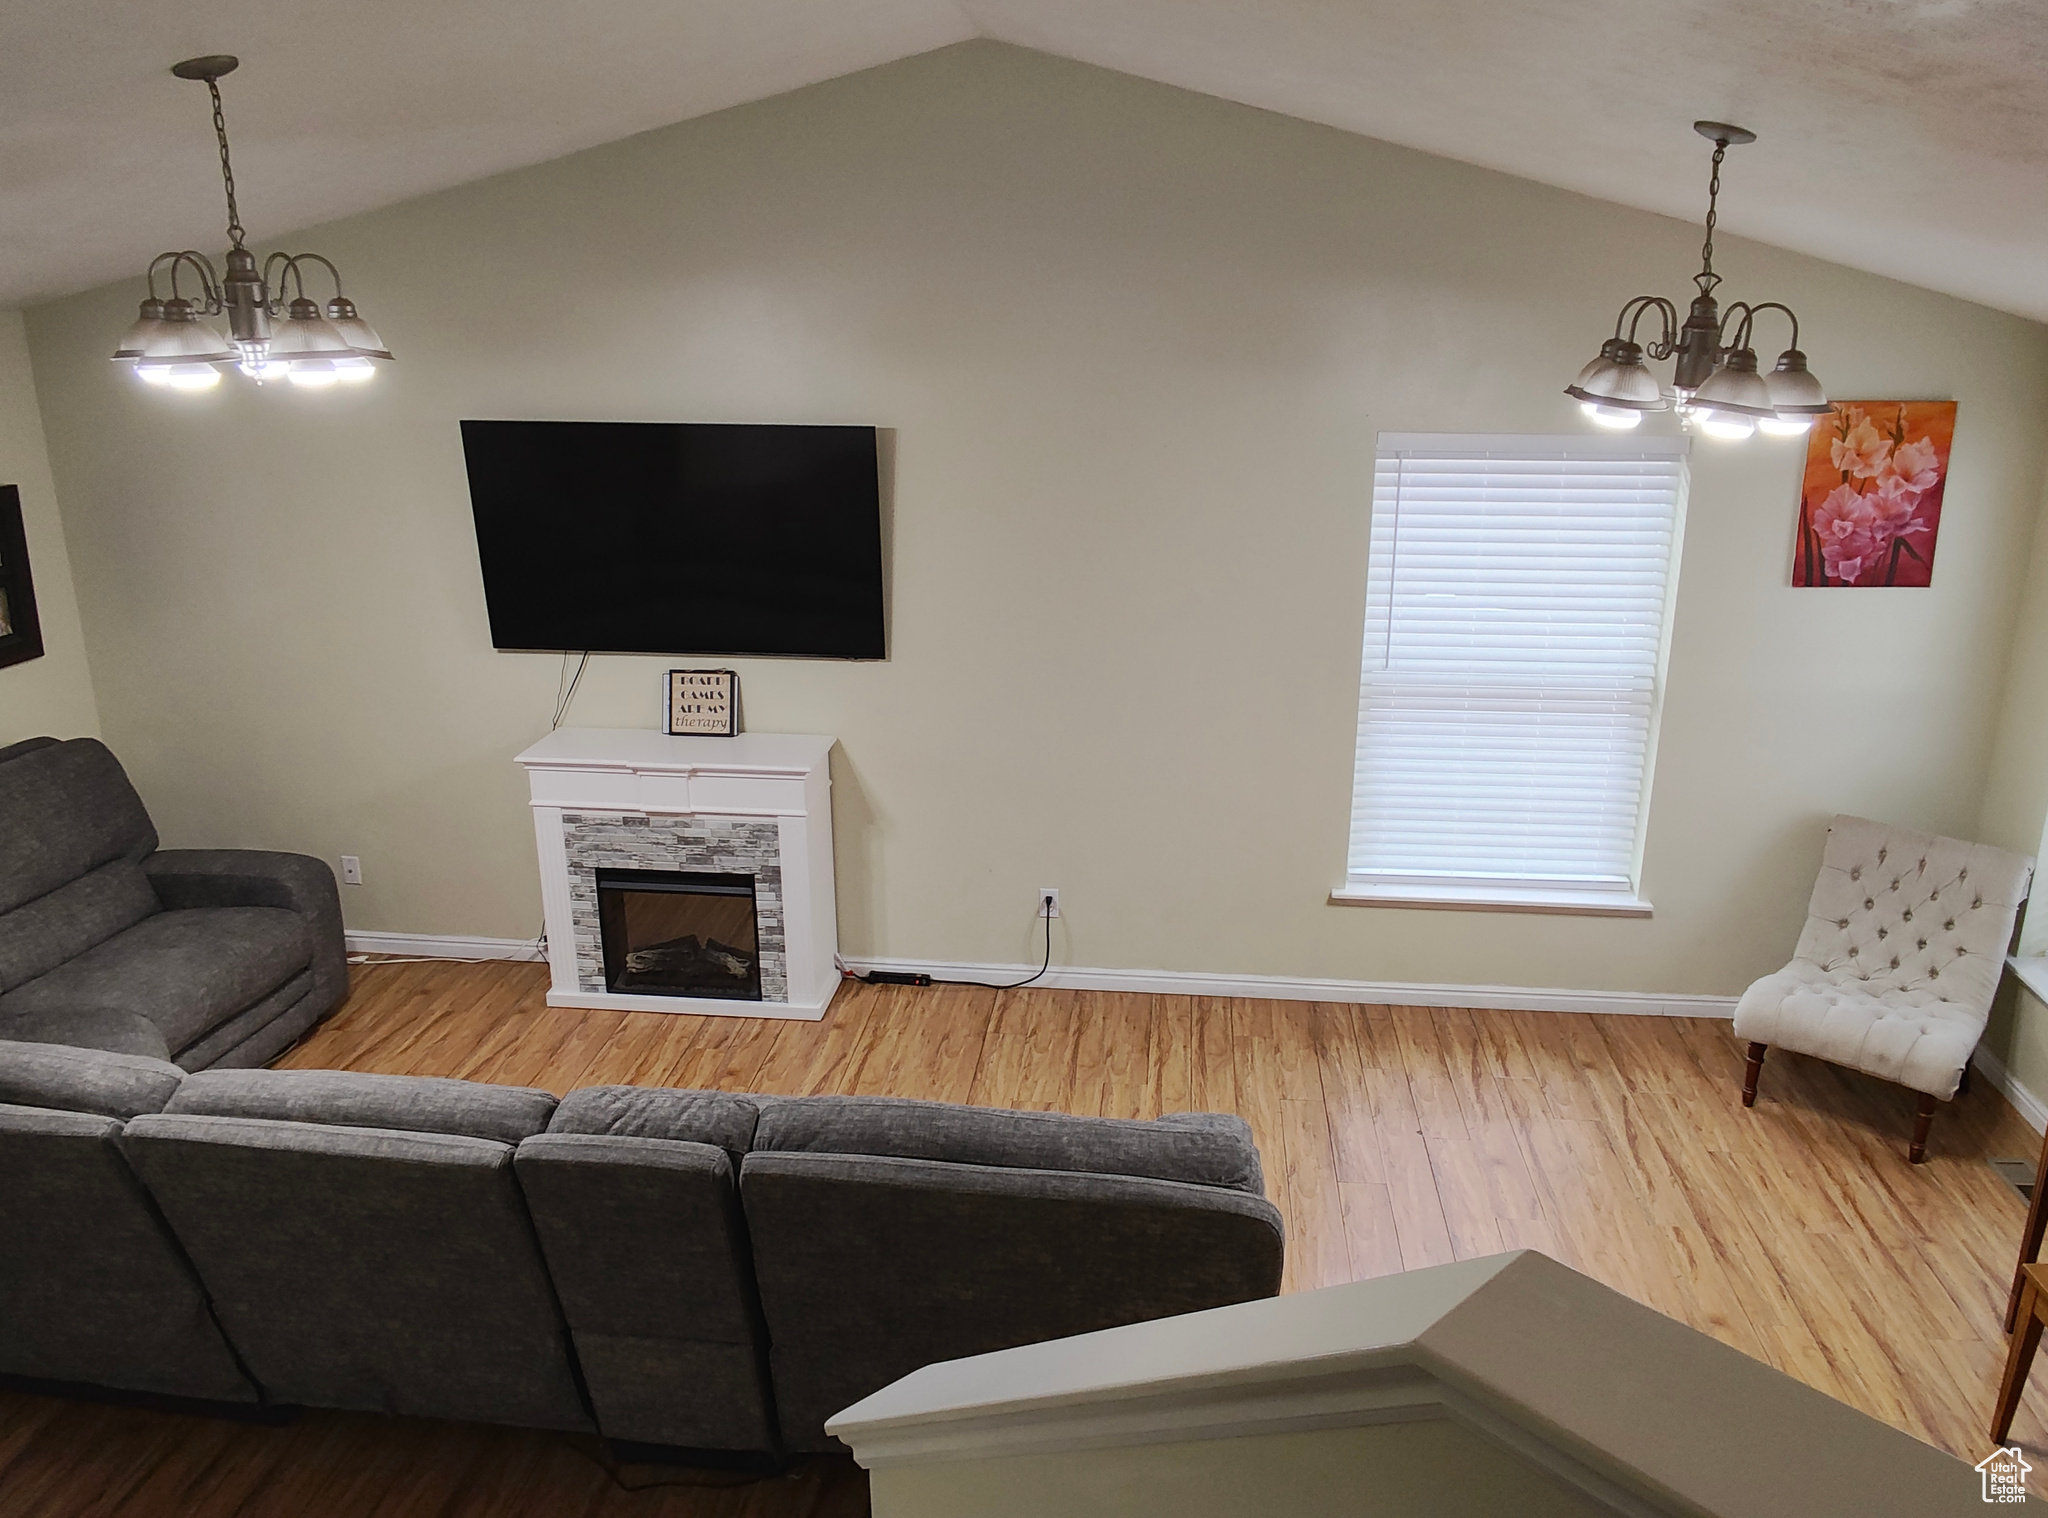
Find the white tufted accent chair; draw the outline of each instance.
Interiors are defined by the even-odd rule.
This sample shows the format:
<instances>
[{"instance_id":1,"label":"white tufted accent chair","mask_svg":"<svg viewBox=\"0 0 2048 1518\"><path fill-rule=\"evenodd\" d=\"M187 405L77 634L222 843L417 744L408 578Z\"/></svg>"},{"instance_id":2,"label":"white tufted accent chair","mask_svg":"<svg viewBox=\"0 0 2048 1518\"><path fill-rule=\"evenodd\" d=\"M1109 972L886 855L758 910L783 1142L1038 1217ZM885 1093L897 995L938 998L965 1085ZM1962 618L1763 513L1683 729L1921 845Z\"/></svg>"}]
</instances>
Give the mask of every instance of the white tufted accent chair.
<instances>
[{"instance_id":1,"label":"white tufted accent chair","mask_svg":"<svg viewBox=\"0 0 2048 1518\"><path fill-rule=\"evenodd\" d=\"M1841 815L1829 825L1820 872L1792 963L1748 987L1735 1012L1735 1033L1750 1043L1742 1104L1752 1106L1765 1050L1773 1045L1818 1057L1902 1084L1923 1094L1908 1157L1920 1163L1936 1103L1953 1097L1984 1029L2035 862L2007 851Z\"/></svg>"}]
</instances>

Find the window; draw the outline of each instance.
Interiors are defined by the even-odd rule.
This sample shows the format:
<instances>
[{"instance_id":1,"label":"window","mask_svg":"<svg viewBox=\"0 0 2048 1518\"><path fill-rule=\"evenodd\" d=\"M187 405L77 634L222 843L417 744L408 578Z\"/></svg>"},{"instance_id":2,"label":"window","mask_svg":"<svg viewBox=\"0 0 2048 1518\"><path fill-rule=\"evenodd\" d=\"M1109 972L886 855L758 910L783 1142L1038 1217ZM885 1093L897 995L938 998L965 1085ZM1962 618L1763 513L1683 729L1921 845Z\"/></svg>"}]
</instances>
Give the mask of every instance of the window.
<instances>
[{"instance_id":1,"label":"window","mask_svg":"<svg viewBox=\"0 0 2048 1518\"><path fill-rule=\"evenodd\" d=\"M1561 908L1647 915L1636 888L1685 481L1684 440L1382 434L1376 466L1347 883L1332 899Z\"/></svg>"}]
</instances>

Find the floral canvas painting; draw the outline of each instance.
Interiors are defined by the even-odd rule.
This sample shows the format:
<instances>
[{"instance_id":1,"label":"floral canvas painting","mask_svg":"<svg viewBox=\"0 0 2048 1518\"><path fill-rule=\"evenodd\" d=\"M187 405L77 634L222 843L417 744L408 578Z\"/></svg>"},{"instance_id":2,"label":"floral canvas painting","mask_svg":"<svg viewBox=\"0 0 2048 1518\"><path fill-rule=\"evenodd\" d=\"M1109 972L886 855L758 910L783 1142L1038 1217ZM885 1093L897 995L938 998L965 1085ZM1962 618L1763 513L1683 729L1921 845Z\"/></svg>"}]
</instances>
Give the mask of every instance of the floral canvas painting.
<instances>
[{"instance_id":1,"label":"floral canvas painting","mask_svg":"<svg viewBox=\"0 0 2048 1518\"><path fill-rule=\"evenodd\" d=\"M1793 569L1793 585L1819 587L1927 587L1930 583L1956 413L1956 402L1838 401L1834 414L1819 418L1810 432Z\"/></svg>"}]
</instances>

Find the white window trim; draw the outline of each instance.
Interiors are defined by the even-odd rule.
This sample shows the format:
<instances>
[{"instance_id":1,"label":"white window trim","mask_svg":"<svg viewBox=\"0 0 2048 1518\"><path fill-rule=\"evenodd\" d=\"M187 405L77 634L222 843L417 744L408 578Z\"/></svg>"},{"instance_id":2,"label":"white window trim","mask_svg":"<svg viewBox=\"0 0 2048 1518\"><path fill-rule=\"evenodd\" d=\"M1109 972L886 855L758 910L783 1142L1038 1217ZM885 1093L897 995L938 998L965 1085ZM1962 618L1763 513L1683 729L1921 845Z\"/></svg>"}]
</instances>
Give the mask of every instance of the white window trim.
<instances>
[{"instance_id":1,"label":"white window trim","mask_svg":"<svg viewBox=\"0 0 2048 1518\"><path fill-rule=\"evenodd\" d=\"M1339 905L1485 911L1495 911L1645 918L1653 915L1652 903L1631 891L1601 890L1577 891L1511 887L1410 886L1358 880L1331 890L1329 903Z\"/></svg>"},{"instance_id":2,"label":"white window trim","mask_svg":"<svg viewBox=\"0 0 2048 1518\"><path fill-rule=\"evenodd\" d=\"M1375 448L1375 462L1389 453L1476 453L1522 449L1564 457L1628 457L1649 454L1673 458L1679 463L1671 542L1635 835L1626 885L1577 889L1533 881L1473 883L1468 876L1438 881L1412 875L1348 875L1327 897L1332 905L1649 918L1655 909L1639 891L1667 683L1671 636L1680 572L1689 490L1689 436L1582 436L1440 433L1380 433Z\"/></svg>"}]
</instances>

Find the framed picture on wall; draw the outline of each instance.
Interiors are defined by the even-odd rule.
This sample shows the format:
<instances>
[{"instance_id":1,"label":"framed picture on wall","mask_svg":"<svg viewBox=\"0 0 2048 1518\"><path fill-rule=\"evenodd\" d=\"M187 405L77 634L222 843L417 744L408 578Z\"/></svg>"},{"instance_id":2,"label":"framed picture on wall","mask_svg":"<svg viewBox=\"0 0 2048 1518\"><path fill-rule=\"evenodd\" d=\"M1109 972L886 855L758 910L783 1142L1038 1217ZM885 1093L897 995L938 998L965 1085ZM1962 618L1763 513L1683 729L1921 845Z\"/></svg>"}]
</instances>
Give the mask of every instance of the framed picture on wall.
<instances>
[{"instance_id":1,"label":"framed picture on wall","mask_svg":"<svg viewBox=\"0 0 2048 1518\"><path fill-rule=\"evenodd\" d=\"M1820 588L1926 587L1930 586L1957 410L1955 401L1837 401L1834 414L1818 418L1808 435L1808 457L1802 480L1792 577L1793 586Z\"/></svg>"},{"instance_id":2,"label":"framed picture on wall","mask_svg":"<svg viewBox=\"0 0 2048 1518\"><path fill-rule=\"evenodd\" d=\"M666 732L673 735L730 736L739 733L738 675L733 670L671 670L667 672Z\"/></svg>"},{"instance_id":3,"label":"framed picture on wall","mask_svg":"<svg viewBox=\"0 0 2048 1518\"><path fill-rule=\"evenodd\" d=\"M37 615L18 486L0 486L0 667L20 663L43 655L44 649Z\"/></svg>"}]
</instances>

